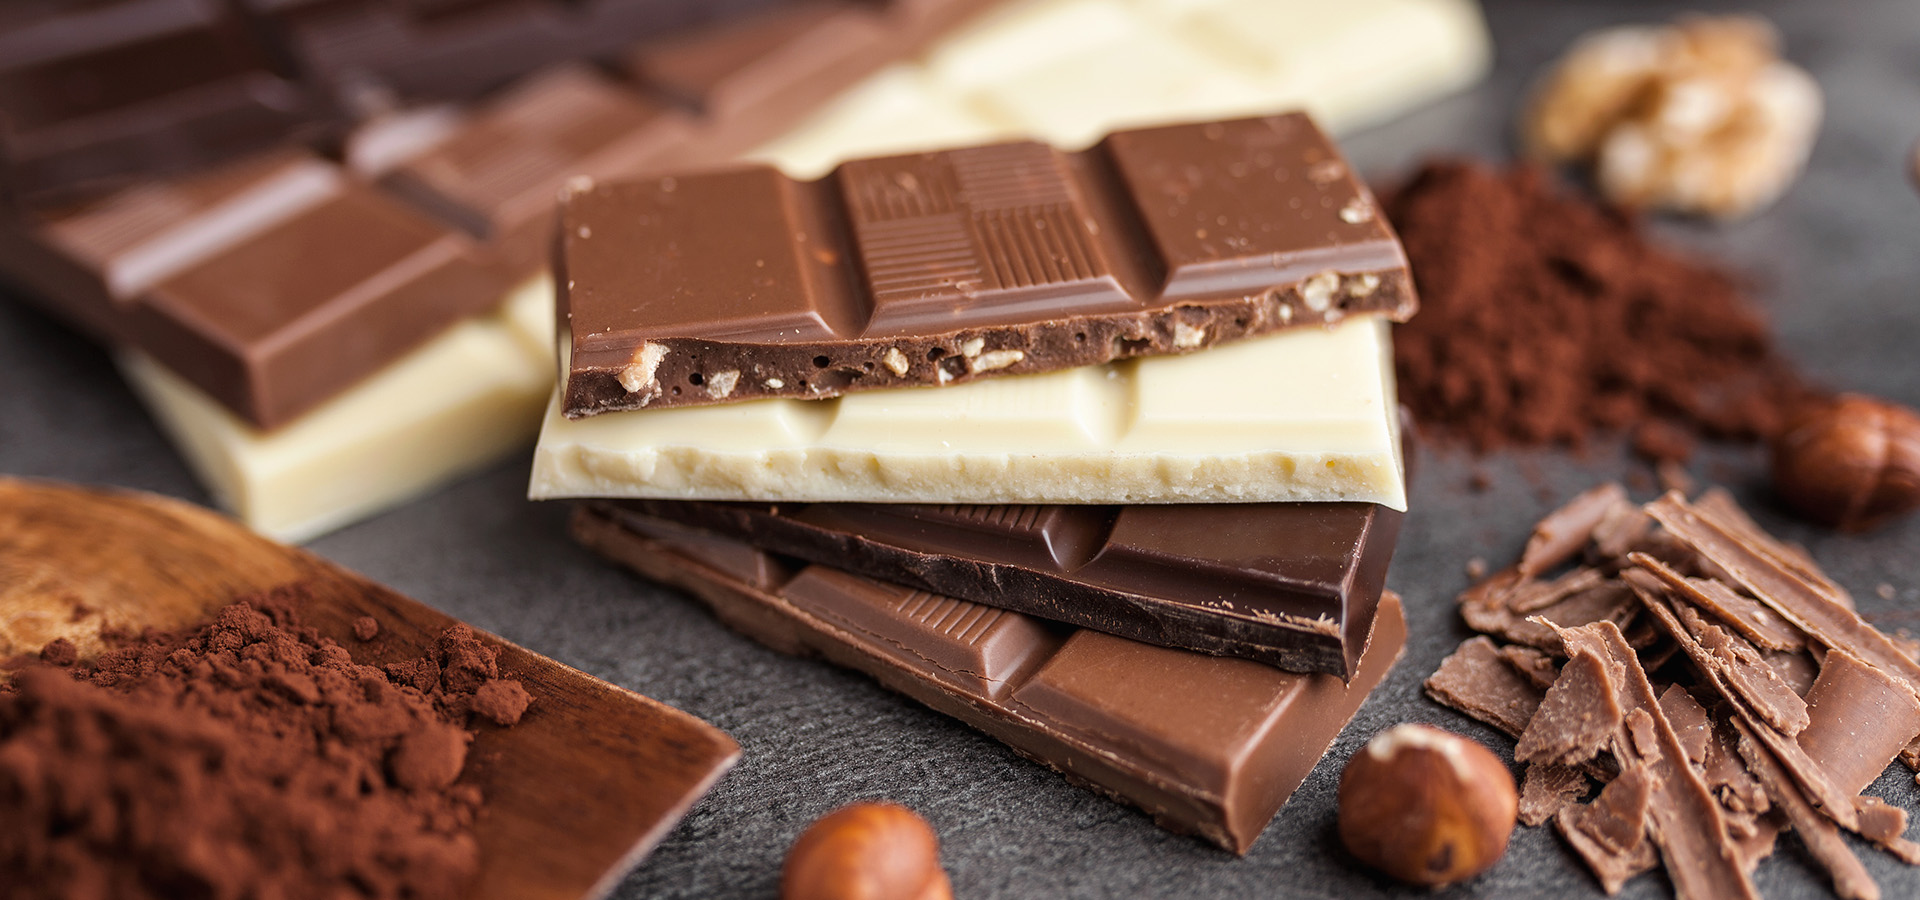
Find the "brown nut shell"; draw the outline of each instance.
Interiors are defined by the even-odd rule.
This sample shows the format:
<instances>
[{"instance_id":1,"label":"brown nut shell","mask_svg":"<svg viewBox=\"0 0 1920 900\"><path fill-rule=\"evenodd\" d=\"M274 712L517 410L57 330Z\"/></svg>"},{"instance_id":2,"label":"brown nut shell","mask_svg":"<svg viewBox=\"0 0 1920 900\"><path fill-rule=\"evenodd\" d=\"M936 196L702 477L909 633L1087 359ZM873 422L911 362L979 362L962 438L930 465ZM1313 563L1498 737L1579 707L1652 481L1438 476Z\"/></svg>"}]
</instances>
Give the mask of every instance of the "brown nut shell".
<instances>
[{"instance_id":1,"label":"brown nut shell","mask_svg":"<svg viewBox=\"0 0 1920 900\"><path fill-rule=\"evenodd\" d=\"M885 802L861 802L842 807L813 822L789 850L782 874L781 895L784 900L951 900L950 882L938 859L938 840L930 826L917 814L901 805Z\"/></svg>"},{"instance_id":2,"label":"brown nut shell","mask_svg":"<svg viewBox=\"0 0 1920 900\"><path fill-rule=\"evenodd\" d=\"M1503 855L1517 816L1517 794L1513 778L1499 758L1480 744L1436 728L1405 723L1381 732L1350 759L1342 775L1338 793L1338 828L1344 845L1359 860L1405 882L1436 886L1471 878L1487 870Z\"/></svg>"},{"instance_id":3,"label":"brown nut shell","mask_svg":"<svg viewBox=\"0 0 1920 900\"><path fill-rule=\"evenodd\" d=\"M1920 415L1906 407L1858 394L1847 394L1802 410L1772 443L1772 477L1775 490L1788 505L1811 520L1845 531L1864 531L1920 507Z\"/></svg>"}]
</instances>

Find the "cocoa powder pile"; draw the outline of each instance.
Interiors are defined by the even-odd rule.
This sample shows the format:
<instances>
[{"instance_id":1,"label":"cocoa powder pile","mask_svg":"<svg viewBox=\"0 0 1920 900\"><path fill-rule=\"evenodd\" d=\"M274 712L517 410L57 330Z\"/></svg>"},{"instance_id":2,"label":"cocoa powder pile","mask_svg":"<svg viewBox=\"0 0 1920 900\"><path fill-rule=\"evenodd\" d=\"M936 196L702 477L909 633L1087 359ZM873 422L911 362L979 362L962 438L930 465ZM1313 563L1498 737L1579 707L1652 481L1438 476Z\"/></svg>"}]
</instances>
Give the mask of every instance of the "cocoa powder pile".
<instances>
[{"instance_id":1,"label":"cocoa powder pile","mask_svg":"<svg viewBox=\"0 0 1920 900\"><path fill-rule=\"evenodd\" d=\"M17 672L11 689L0 690L0 882L10 898L128 898L429 898L458 896L478 869L477 847L470 828L483 804L478 789L458 782L473 734L469 718L516 723L531 698L518 682L500 678L494 653L463 626L447 630L428 654L384 670L355 663L348 649L299 624L292 611L298 588L234 602L203 627L184 634L148 633L90 663L76 663L66 646L42 655L48 664Z\"/></svg>"},{"instance_id":2,"label":"cocoa powder pile","mask_svg":"<svg viewBox=\"0 0 1920 900\"><path fill-rule=\"evenodd\" d=\"M1480 452L1518 444L1581 446L1600 432L1631 431L1636 451L1654 460L1685 460L1699 437L1746 440L1769 438L1808 391L1773 347L1765 323L1727 272L1652 244L1633 220L1558 188L1540 169L1522 166L1501 170L1462 160L1428 163L1383 203L1405 246L1422 304L1417 317L1395 328L1394 345L1400 394L1428 439L1464 441Z\"/></svg>"}]
</instances>

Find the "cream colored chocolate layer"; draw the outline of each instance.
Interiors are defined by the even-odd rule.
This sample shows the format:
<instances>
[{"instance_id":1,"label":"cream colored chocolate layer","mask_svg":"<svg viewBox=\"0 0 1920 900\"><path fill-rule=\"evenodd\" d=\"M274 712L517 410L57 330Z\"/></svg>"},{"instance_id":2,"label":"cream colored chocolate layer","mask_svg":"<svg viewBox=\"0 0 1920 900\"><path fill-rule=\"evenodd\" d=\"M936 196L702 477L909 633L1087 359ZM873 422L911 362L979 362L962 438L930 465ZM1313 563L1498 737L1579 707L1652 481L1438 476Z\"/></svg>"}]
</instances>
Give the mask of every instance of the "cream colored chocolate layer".
<instances>
[{"instance_id":1,"label":"cream colored chocolate layer","mask_svg":"<svg viewBox=\"0 0 1920 900\"><path fill-rule=\"evenodd\" d=\"M1363 501L1406 509L1387 322L1376 317L1357 317L1331 329L1307 329L1239 342L1201 352L944 387L867 392L829 400L764 400L717 406L614 413L569 421L551 404L536 452L529 494L534 499L577 497L666 497L720 500L975 503L1093 503Z\"/></svg>"},{"instance_id":2,"label":"cream colored chocolate layer","mask_svg":"<svg viewBox=\"0 0 1920 900\"><path fill-rule=\"evenodd\" d=\"M266 434L258 431L148 357L129 352L119 358L124 373L220 505L257 531L283 541L300 542L396 505L528 445L538 425L541 406L553 383L552 363L533 352L535 335L518 334L506 316L494 315L464 321L409 356L287 426Z\"/></svg>"},{"instance_id":3,"label":"cream colored chocolate layer","mask_svg":"<svg viewBox=\"0 0 1920 900\"><path fill-rule=\"evenodd\" d=\"M1490 65L1490 42L1476 2L1468 0L1035 0L1007 4L935 46L921 62L894 67L868 80L805 124L748 155L775 164L797 177L814 178L848 158L1030 136L1067 148L1082 147L1115 128L1170 121L1245 116L1305 107L1323 127L1337 133L1372 124L1474 83Z\"/></svg>"}]
</instances>

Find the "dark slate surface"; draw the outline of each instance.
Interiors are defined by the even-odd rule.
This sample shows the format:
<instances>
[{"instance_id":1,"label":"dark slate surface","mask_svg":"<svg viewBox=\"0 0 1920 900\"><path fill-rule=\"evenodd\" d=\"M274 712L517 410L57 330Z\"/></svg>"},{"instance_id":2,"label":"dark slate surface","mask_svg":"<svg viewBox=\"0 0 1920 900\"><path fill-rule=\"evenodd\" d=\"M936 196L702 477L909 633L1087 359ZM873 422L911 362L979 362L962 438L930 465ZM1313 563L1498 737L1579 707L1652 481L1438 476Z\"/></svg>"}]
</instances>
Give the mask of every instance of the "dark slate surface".
<instances>
[{"instance_id":1,"label":"dark slate surface","mask_svg":"<svg viewBox=\"0 0 1920 900\"><path fill-rule=\"evenodd\" d=\"M1356 898L1415 894L1355 868L1333 838L1333 792L1340 764L1373 732L1399 720L1435 722L1508 748L1504 739L1424 699L1417 685L1465 633L1450 607L1472 556L1503 563L1517 553L1531 522L1560 499L1606 478L1647 477L1610 442L1583 453L1511 453L1475 460L1456 450L1426 453L1390 584L1408 600L1413 637L1399 666L1244 860L1161 830L1139 813L1079 789L991 740L845 671L771 653L723 628L696 604L603 564L563 539L563 508L522 500L527 463L516 460L406 507L315 541L312 549L532 649L690 711L729 731L746 751L742 761L621 889L619 897L771 896L786 846L810 819L848 800L883 796L911 804L936 825L958 896L1246 895ZM1821 380L1920 406L1920 202L1905 180L1905 151L1920 129L1920 5L1886 2L1764 4L1787 33L1789 55L1811 69L1826 91L1828 114L1809 172L1773 211L1731 229L1669 224L1662 231L1749 272L1788 352ZM205 503L206 497L97 348L21 303L0 303L0 472L138 487ZM1515 2L1489 3L1499 53L1495 76L1481 88L1345 142L1370 176L1389 180L1434 151L1506 155L1513 112L1530 76L1584 30L1603 24L1664 19L1685 7L1653 2ZM1714 448L1694 464L1696 476L1732 487L1776 533L1803 542L1883 627L1920 625L1920 519L1864 537L1843 537L1796 523L1770 505L1753 449ZM1491 874L1438 896L1598 896L1597 887L1546 829L1521 830L1508 856ZM1791 838L1757 873L1768 897L1823 896L1827 882ZM1856 843L1889 897L1920 895L1920 873ZM1917 805L1912 778L1896 766L1872 790L1911 810ZM1633 881L1628 897L1669 896L1663 877ZM1468 488L1475 471L1492 481L1481 493Z\"/></svg>"}]
</instances>

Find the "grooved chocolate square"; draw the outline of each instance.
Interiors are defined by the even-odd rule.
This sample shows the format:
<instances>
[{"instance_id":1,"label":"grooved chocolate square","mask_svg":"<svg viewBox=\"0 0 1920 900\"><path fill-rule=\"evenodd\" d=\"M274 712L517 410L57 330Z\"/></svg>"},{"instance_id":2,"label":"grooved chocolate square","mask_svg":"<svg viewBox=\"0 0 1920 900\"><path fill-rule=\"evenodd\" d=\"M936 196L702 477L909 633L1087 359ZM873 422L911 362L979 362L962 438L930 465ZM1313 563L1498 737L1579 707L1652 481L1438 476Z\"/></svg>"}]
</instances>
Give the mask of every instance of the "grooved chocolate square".
<instances>
[{"instance_id":1,"label":"grooved chocolate square","mask_svg":"<svg viewBox=\"0 0 1920 900\"><path fill-rule=\"evenodd\" d=\"M567 415L774 397L826 397L866 389L959 382L1002 373L1040 372L1150 354L1182 352L1287 327L1331 323L1358 311L1410 316L1416 306L1402 252L1368 192L1308 118L1292 115L1116 132L1093 149L1072 153L1020 142L848 162L819 182L796 182L765 168L677 175L580 188L566 197L556 261L573 344L564 402ZM673 390L718 376L731 386L727 391Z\"/></svg>"}]
</instances>

